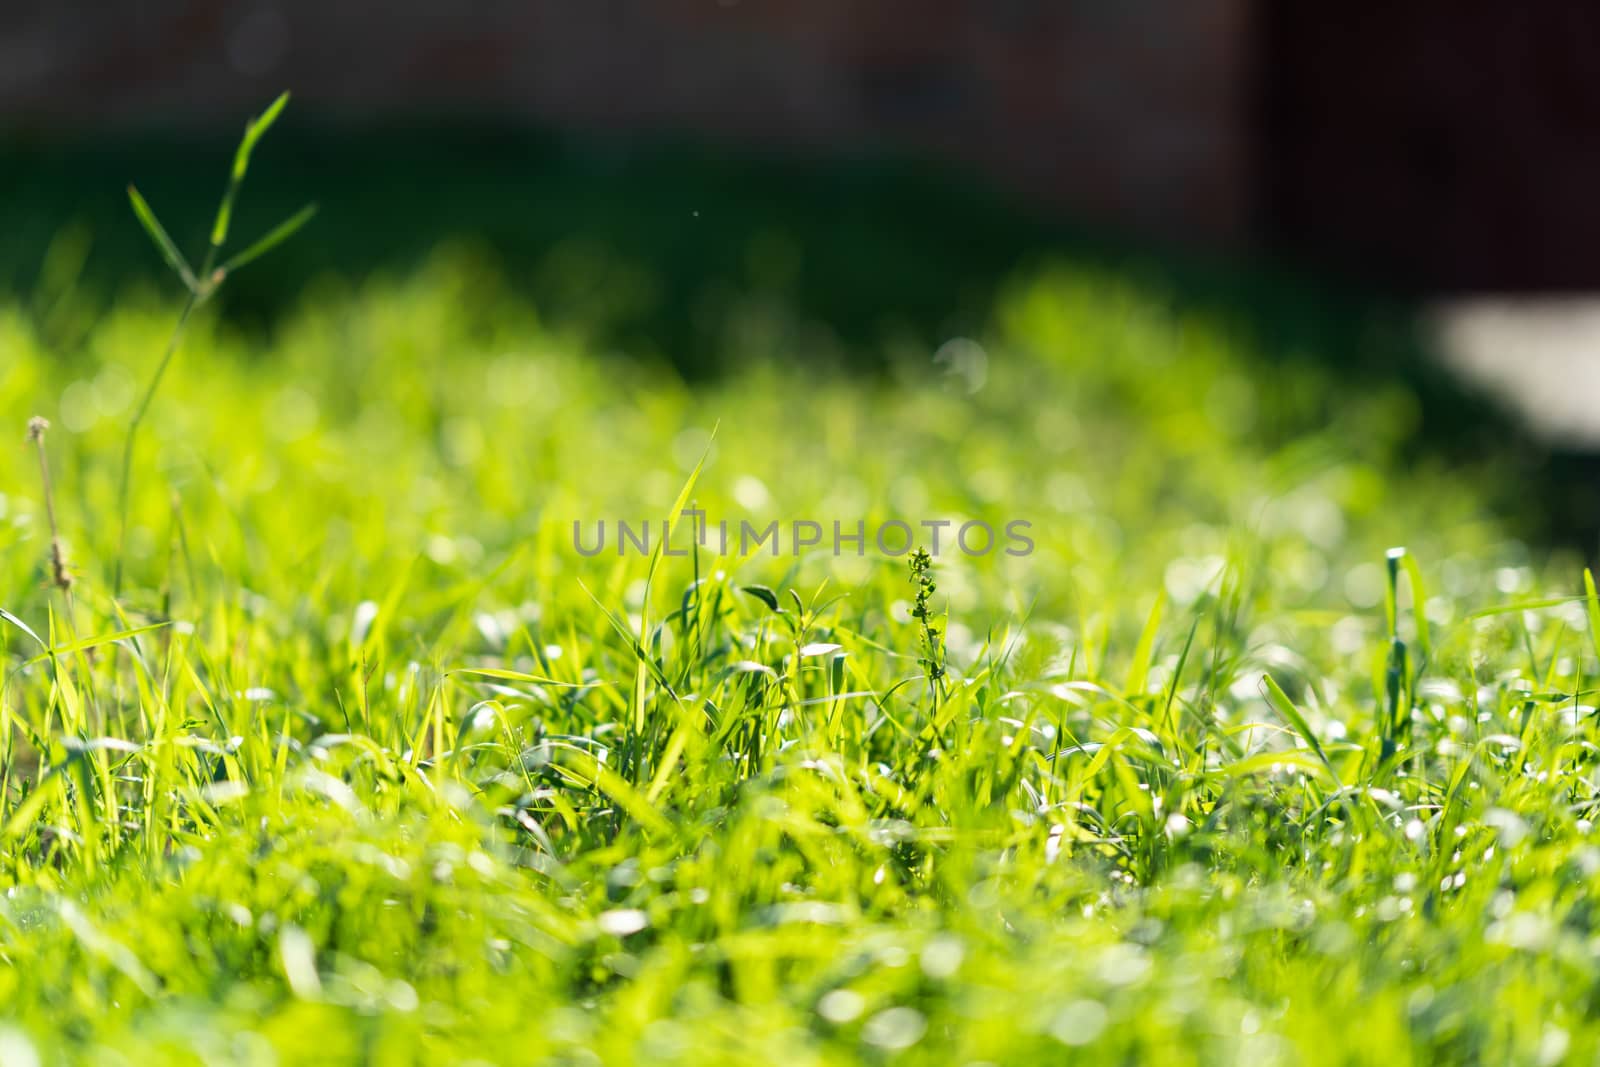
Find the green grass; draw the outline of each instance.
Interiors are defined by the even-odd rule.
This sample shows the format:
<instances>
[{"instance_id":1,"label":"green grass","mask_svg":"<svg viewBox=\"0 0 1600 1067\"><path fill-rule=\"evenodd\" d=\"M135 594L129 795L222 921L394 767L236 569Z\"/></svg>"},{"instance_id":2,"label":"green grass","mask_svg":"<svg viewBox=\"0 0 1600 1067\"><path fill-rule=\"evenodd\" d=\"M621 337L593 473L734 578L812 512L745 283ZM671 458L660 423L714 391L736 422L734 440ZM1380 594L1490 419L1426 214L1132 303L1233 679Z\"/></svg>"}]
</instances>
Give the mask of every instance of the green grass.
<instances>
[{"instance_id":1,"label":"green grass","mask_svg":"<svg viewBox=\"0 0 1600 1067\"><path fill-rule=\"evenodd\" d=\"M113 1062L768 1062L1551 1063L1600 1055L1595 927L1596 645L1581 569L1515 541L1527 516L1490 513L1505 470L1436 466L1419 442L1415 393L1267 351L1227 316L1189 308L1119 271L1062 266L1012 275L973 330L988 356L980 389L909 342L877 351L883 373L856 377L801 361L790 305L769 299L742 319L738 361L697 383L535 312L520 284L470 253L445 250L404 271L314 284L265 329L200 311L149 412L132 483L123 598L114 601L120 448L178 309L138 288L81 320L81 342L62 355L59 322L25 298L0 308L0 413L18 446L0 451L0 606L8 610L0 772L0 1055ZM688 492L715 520L1029 519L1035 553L936 559L927 619L904 557L584 558L571 545L572 521L661 519ZM25 422L44 414L57 517L77 579L69 596L47 584L50 535Z\"/></svg>"}]
</instances>

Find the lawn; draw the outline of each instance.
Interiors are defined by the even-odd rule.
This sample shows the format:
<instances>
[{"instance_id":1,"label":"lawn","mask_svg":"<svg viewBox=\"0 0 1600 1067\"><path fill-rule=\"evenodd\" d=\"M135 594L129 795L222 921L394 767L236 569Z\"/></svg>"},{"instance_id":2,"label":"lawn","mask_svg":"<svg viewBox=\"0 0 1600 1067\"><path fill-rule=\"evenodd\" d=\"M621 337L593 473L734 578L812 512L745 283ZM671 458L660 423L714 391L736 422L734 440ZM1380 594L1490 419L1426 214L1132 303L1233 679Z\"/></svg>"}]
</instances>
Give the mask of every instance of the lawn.
<instances>
[{"instance_id":1,"label":"lawn","mask_svg":"<svg viewBox=\"0 0 1600 1067\"><path fill-rule=\"evenodd\" d=\"M227 288L193 318L135 442L125 542L118 508L123 441L179 313L181 289L145 249L144 278L97 302L75 290L71 232L0 307L0 587L5 673L0 699L0 1061L19 1062L1165 1063L1552 1063L1600 1056L1600 949L1589 895L1595 883L1597 600L1579 564L1527 542L1541 506L1510 466L1438 450L1416 384L1285 351L1216 301L1184 299L1143 272L1071 256L996 276L951 346L900 333L830 332L827 309L870 303L854 277L823 311L786 265L807 249L754 233L746 267L763 285L706 304L674 344L717 336L722 356L689 372L597 311L559 307L560 281L532 283L489 249L460 241L345 274L334 263L237 316ZM686 518L661 553L660 526L686 504L736 528L778 523L780 547L700 544ZM872 532L904 521L923 544L942 520L943 550L924 571ZM978 521L1001 534L987 554L951 550L952 533ZM616 522L652 526L650 551L616 550ZM1032 552L1008 555L1002 530L1025 521ZM794 550L795 522L810 520L821 540ZM52 520L69 582L52 581Z\"/></svg>"}]
</instances>

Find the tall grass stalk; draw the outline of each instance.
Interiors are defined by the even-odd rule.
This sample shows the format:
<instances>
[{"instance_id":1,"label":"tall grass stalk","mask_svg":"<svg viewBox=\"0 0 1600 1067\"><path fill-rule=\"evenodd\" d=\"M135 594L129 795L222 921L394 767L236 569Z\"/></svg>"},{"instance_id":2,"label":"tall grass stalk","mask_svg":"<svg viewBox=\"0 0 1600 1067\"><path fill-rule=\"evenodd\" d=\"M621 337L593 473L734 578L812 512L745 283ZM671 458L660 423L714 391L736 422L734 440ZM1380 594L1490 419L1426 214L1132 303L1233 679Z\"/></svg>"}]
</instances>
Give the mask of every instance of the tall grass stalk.
<instances>
[{"instance_id":1,"label":"tall grass stalk","mask_svg":"<svg viewBox=\"0 0 1600 1067\"><path fill-rule=\"evenodd\" d=\"M281 243L304 225L316 211L315 205L308 205L221 265L216 263L228 237L234 203L245 176L253 148L285 108L290 95L284 92L260 115L249 121L236 151L229 180L215 216L199 271L193 271L137 188L130 184L128 192L133 211L169 266L184 284L188 293L168 341L129 424L122 451L118 495L119 533L112 594L120 598L126 557L131 479L137 438L168 369L181 344L192 315L215 295L231 273Z\"/></svg>"},{"instance_id":2,"label":"tall grass stalk","mask_svg":"<svg viewBox=\"0 0 1600 1067\"><path fill-rule=\"evenodd\" d=\"M74 580L67 562L64 544L60 536L54 505L53 488L45 445L45 437L49 424L45 418L35 416L28 423L28 438L35 445L40 470L41 486L50 536L49 568L51 584L61 591L67 599L69 618L71 614L71 592Z\"/></svg>"}]
</instances>

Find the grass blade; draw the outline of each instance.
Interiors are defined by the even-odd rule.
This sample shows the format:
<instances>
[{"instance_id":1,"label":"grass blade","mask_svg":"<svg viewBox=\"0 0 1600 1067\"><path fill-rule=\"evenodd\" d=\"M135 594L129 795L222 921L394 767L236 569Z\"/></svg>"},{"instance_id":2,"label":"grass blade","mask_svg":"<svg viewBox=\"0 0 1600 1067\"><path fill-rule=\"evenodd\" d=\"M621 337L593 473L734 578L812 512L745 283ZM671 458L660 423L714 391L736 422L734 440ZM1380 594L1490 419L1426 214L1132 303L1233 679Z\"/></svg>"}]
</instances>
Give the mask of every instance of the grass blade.
<instances>
[{"instance_id":1,"label":"grass blade","mask_svg":"<svg viewBox=\"0 0 1600 1067\"><path fill-rule=\"evenodd\" d=\"M1410 584L1413 622L1416 630L1418 648L1424 660L1429 656L1431 645L1426 610L1426 593L1420 569L1413 554L1408 553L1400 559Z\"/></svg>"},{"instance_id":2,"label":"grass blade","mask_svg":"<svg viewBox=\"0 0 1600 1067\"><path fill-rule=\"evenodd\" d=\"M16 615L0 607L0 620L8 623L24 632L43 648L48 649L48 644L38 634Z\"/></svg>"},{"instance_id":3,"label":"grass blade","mask_svg":"<svg viewBox=\"0 0 1600 1067\"><path fill-rule=\"evenodd\" d=\"M220 269L224 276L228 275L265 254L300 230L318 212L317 204L308 204L241 252L226 261Z\"/></svg>"},{"instance_id":4,"label":"grass blade","mask_svg":"<svg viewBox=\"0 0 1600 1067\"><path fill-rule=\"evenodd\" d=\"M153 211L134 185L130 184L127 191L134 213L168 264L192 292L196 287L195 276L181 252L160 223Z\"/></svg>"},{"instance_id":5,"label":"grass blade","mask_svg":"<svg viewBox=\"0 0 1600 1067\"><path fill-rule=\"evenodd\" d=\"M65 656L98 648L105 645L127 641L149 633L161 630L171 625L170 621L162 621L102 635L79 639L52 647L46 646L48 651L27 661L27 666L34 666L47 660L52 656Z\"/></svg>"},{"instance_id":6,"label":"grass blade","mask_svg":"<svg viewBox=\"0 0 1600 1067\"><path fill-rule=\"evenodd\" d=\"M261 114L247 123L245 132L236 151L232 172L233 182L241 181L245 176L252 151L259 140L270 128L281 114L290 99L290 94L284 91Z\"/></svg>"},{"instance_id":7,"label":"grass blade","mask_svg":"<svg viewBox=\"0 0 1600 1067\"><path fill-rule=\"evenodd\" d=\"M1269 703L1279 712L1334 776L1335 780L1339 780L1318 739L1308 721L1283 690L1270 673L1263 672L1262 685Z\"/></svg>"},{"instance_id":8,"label":"grass blade","mask_svg":"<svg viewBox=\"0 0 1600 1067\"><path fill-rule=\"evenodd\" d=\"M1600 593L1597 593L1594 577L1590 569L1585 568L1584 575L1585 594L1587 614L1590 628L1591 641L1597 656L1600 657Z\"/></svg>"},{"instance_id":9,"label":"grass blade","mask_svg":"<svg viewBox=\"0 0 1600 1067\"><path fill-rule=\"evenodd\" d=\"M1147 682L1152 659L1154 644L1157 637L1165 602L1165 593L1157 593L1155 601L1136 646L1129 674L1126 690L1127 695L1131 699L1143 693Z\"/></svg>"}]
</instances>

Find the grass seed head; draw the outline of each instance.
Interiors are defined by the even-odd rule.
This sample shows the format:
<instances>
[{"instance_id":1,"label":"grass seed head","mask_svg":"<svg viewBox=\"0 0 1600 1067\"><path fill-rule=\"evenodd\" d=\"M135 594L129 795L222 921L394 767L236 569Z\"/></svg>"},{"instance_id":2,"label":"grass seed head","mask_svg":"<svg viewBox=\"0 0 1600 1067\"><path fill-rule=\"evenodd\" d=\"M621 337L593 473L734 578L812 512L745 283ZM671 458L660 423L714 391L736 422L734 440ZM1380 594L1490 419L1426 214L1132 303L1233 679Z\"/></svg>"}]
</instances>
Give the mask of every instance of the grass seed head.
<instances>
[{"instance_id":1,"label":"grass seed head","mask_svg":"<svg viewBox=\"0 0 1600 1067\"><path fill-rule=\"evenodd\" d=\"M34 444L38 454L42 489L50 531L50 546L49 563L51 584L65 593L69 593L74 583L65 548L59 534L54 508L53 491L44 439L49 426L48 420L41 416L34 416L28 421L27 439Z\"/></svg>"},{"instance_id":2,"label":"grass seed head","mask_svg":"<svg viewBox=\"0 0 1600 1067\"><path fill-rule=\"evenodd\" d=\"M927 652L922 661L930 681L937 682L944 676L945 671L940 629L932 622L931 600L938 587L932 576L932 558L926 549L916 548L909 561L912 581L916 589L914 606L910 615L919 622L922 641Z\"/></svg>"}]
</instances>

